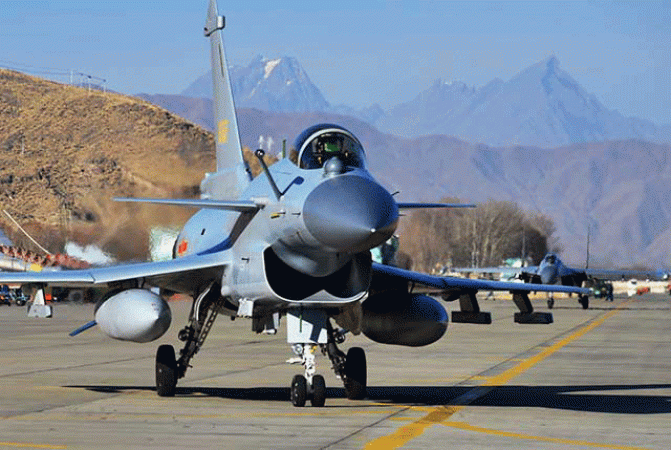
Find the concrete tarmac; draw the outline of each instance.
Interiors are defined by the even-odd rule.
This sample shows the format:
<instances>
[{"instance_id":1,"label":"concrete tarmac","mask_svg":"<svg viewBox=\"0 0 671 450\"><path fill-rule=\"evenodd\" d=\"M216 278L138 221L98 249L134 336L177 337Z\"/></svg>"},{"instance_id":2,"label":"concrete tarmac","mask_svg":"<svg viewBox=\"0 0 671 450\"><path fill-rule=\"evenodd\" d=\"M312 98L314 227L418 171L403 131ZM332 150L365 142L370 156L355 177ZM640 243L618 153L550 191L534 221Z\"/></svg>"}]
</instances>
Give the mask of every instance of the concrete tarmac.
<instances>
[{"instance_id":1,"label":"concrete tarmac","mask_svg":"<svg viewBox=\"0 0 671 450\"><path fill-rule=\"evenodd\" d=\"M66 334L92 318L91 305L56 305L53 319L27 319L25 307L0 306L0 448L69 449L117 449L140 448L185 449L206 448L229 449L386 449L390 448L527 449L671 449L671 297L649 294L638 297L618 297L611 303L592 298L590 310L582 310L575 299L558 299L552 325L521 325L513 323L514 303L504 300L481 300L481 308L492 313L493 325L451 324L442 340L427 347L409 348L376 344L363 337L350 337L341 348L357 345L366 349L369 379L368 399L347 401L341 382L334 377L326 357L317 357L318 371L326 377L327 399L324 408L294 408L289 401L289 381L303 368L284 363L292 355L282 328L276 337L252 334L250 320L219 318L174 398L158 398L154 389L154 352L160 343L178 344L176 333L186 322L188 302L172 302L173 324L166 336L151 344L124 343L107 338L94 328L72 339ZM546 311L545 300L534 301L535 310ZM459 305L445 304L448 310Z\"/></svg>"}]
</instances>

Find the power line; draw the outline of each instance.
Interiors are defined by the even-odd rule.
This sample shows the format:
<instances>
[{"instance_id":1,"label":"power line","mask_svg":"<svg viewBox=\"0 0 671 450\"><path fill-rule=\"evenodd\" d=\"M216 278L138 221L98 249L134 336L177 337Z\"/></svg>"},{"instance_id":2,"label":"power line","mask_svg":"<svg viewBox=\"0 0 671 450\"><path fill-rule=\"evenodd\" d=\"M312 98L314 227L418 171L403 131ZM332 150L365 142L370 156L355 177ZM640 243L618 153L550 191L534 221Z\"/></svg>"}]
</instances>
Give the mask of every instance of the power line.
<instances>
[{"instance_id":1,"label":"power line","mask_svg":"<svg viewBox=\"0 0 671 450\"><path fill-rule=\"evenodd\" d=\"M28 64L17 62L2 60L0 60L0 65L5 68L13 70L23 71L32 73L36 73L56 75L68 75L70 71L65 69L49 68L34 66Z\"/></svg>"},{"instance_id":2,"label":"power line","mask_svg":"<svg viewBox=\"0 0 671 450\"><path fill-rule=\"evenodd\" d=\"M96 76L77 71L55 68L49 68L33 66L28 64L9 61L4 60L0 60L0 67L33 75L45 75L55 77L64 77L67 84L83 87L86 87L90 90L92 86L99 88L106 92L106 79ZM79 77L79 83L75 83L75 77ZM55 81L61 81L59 78Z\"/></svg>"}]
</instances>

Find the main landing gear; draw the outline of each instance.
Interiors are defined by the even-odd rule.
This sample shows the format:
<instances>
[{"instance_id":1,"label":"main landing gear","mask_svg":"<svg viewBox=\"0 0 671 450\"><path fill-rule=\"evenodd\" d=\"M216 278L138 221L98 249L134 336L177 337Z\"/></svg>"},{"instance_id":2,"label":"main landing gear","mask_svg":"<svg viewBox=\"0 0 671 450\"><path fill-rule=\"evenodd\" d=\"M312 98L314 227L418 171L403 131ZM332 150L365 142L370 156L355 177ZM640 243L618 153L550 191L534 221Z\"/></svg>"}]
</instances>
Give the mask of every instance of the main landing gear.
<instances>
[{"instance_id":1,"label":"main landing gear","mask_svg":"<svg viewBox=\"0 0 671 450\"><path fill-rule=\"evenodd\" d=\"M329 357L336 376L343 381L347 397L351 399L362 399L366 396L367 378L366 356L364 350L358 347L350 348L346 355L337 345L344 342L346 332L342 330L334 330L325 311L317 309L292 312L287 314L288 341L293 343L292 348L297 357L289 360L290 363L299 363L304 366L304 374L299 374L293 377L290 390L290 400L295 407L304 407L309 399L312 406L324 407L326 399L326 385L324 377L316 372L315 360L317 351ZM217 316L222 308L226 309L225 300L221 298L216 287L209 286L194 302L187 326L179 332L178 338L185 343L177 359L173 345L161 345L156 352L156 386L157 394L162 397L175 396L177 381L184 376L192 358L202 346Z\"/></svg>"},{"instance_id":2,"label":"main landing gear","mask_svg":"<svg viewBox=\"0 0 671 450\"><path fill-rule=\"evenodd\" d=\"M580 295L578 299L579 304L581 305L584 310L585 308L585 310L589 308L589 297L586 295Z\"/></svg>"},{"instance_id":3,"label":"main landing gear","mask_svg":"<svg viewBox=\"0 0 671 450\"><path fill-rule=\"evenodd\" d=\"M194 303L190 313L188 325L178 333L178 338L185 343L180 352L180 358L176 359L174 347L170 345L160 345L156 354L156 386L157 394L162 397L171 397L175 395L177 382L180 378L184 377L187 369L190 365L190 360L199 350L203 344L221 308L220 296L217 289L213 289L211 284L207 289L200 294Z\"/></svg>"},{"instance_id":4,"label":"main landing gear","mask_svg":"<svg viewBox=\"0 0 671 450\"><path fill-rule=\"evenodd\" d=\"M579 296L578 301L580 305L581 305L583 309L588 309L589 307L589 297L585 295L581 295L583 296ZM551 294L548 298L547 303L549 309L552 309L555 303L555 301L552 295Z\"/></svg>"},{"instance_id":5,"label":"main landing gear","mask_svg":"<svg viewBox=\"0 0 671 450\"><path fill-rule=\"evenodd\" d=\"M324 377L316 373L315 354L318 346L321 350L322 354L327 355L331 361L334 372L343 382L348 399L362 399L366 396L367 370L365 353L362 348L356 347L350 348L346 355L336 345L344 341L344 332L334 330L329 322L327 322L327 331L328 339L326 344L294 344L292 348L297 357L289 360L290 363L301 363L305 368L305 375L295 375L292 381L290 395L292 404L297 407L303 407L309 399L313 407L321 407L325 405L326 389Z\"/></svg>"}]
</instances>

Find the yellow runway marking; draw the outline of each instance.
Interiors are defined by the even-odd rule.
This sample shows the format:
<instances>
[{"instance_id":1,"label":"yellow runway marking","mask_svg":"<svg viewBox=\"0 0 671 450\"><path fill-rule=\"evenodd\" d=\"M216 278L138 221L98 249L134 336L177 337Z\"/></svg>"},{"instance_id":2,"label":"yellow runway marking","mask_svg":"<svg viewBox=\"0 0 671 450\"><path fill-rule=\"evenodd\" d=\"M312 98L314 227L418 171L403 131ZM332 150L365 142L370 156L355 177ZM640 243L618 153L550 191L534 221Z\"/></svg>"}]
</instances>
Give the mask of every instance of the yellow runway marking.
<instances>
[{"instance_id":1,"label":"yellow runway marking","mask_svg":"<svg viewBox=\"0 0 671 450\"><path fill-rule=\"evenodd\" d=\"M410 424L401 427L391 434L387 436L383 436L367 444L365 449L395 449L415 438L421 435L427 427L435 424L439 424L447 420L462 407L450 407L443 406L434 408L430 413L418 420Z\"/></svg>"},{"instance_id":2,"label":"yellow runway marking","mask_svg":"<svg viewBox=\"0 0 671 450\"><path fill-rule=\"evenodd\" d=\"M617 450L647 450L639 447L602 444L585 441L558 438L535 436L523 434L483 428L474 426L467 423L459 422L444 422L442 425L468 431L471 431L480 433L525 440L530 440L555 443L566 445L601 448Z\"/></svg>"},{"instance_id":3,"label":"yellow runway marking","mask_svg":"<svg viewBox=\"0 0 671 450\"><path fill-rule=\"evenodd\" d=\"M495 376L491 377L480 386L472 388L470 396L468 393L458 398L453 402L464 404L453 406L443 406L432 408L427 415L407 425L401 427L391 434L376 439L367 443L365 449L370 450L397 449L424 433L426 429L432 425L438 424L449 425L444 423L455 413L490 391L484 387L492 387L502 385L534 366L565 346L589 332L617 313L633 299L623 303L600 318L580 328L570 335L545 349L536 355L523 360L517 365ZM633 447L616 447L604 445L599 446L603 448L622 448L633 449ZM599 444L589 444L595 447Z\"/></svg>"},{"instance_id":4,"label":"yellow runway marking","mask_svg":"<svg viewBox=\"0 0 671 450\"><path fill-rule=\"evenodd\" d=\"M498 386L506 383L516 376L519 375L557 351L570 343L586 334L586 333L599 326L608 319L619 312L619 310L630 302L626 302L606 314L600 318L581 328L572 334L542 351L538 354L534 356L521 361L518 365L511 368L496 376L491 377L491 379L484 383L483 386Z\"/></svg>"},{"instance_id":5,"label":"yellow runway marking","mask_svg":"<svg viewBox=\"0 0 671 450\"><path fill-rule=\"evenodd\" d=\"M41 444L27 443L5 442L0 442L0 447L8 447L23 448L46 449L66 449L66 446L58 445Z\"/></svg>"},{"instance_id":6,"label":"yellow runway marking","mask_svg":"<svg viewBox=\"0 0 671 450\"><path fill-rule=\"evenodd\" d=\"M477 381L488 380L492 377L486 376L477 375L469 378L469 380L473 381Z\"/></svg>"}]
</instances>

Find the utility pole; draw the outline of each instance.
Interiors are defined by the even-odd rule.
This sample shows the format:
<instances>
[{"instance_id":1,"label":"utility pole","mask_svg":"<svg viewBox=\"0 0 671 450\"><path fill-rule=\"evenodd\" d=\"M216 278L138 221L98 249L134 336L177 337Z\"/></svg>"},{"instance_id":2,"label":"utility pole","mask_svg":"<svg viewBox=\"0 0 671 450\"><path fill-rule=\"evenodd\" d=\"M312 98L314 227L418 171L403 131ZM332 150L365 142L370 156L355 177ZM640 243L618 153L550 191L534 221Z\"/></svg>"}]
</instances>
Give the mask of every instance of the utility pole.
<instances>
[{"instance_id":1,"label":"utility pole","mask_svg":"<svg viewBox=\"0 0 671 450\"><path fill-rule=\"evenodd\" d=\"M590 237L590 231L591 227L589 222L588 221L587 232L587 239L586 258L586 269L590 268L589 267L589 257Z\"/></svg>"}]
</instances>

